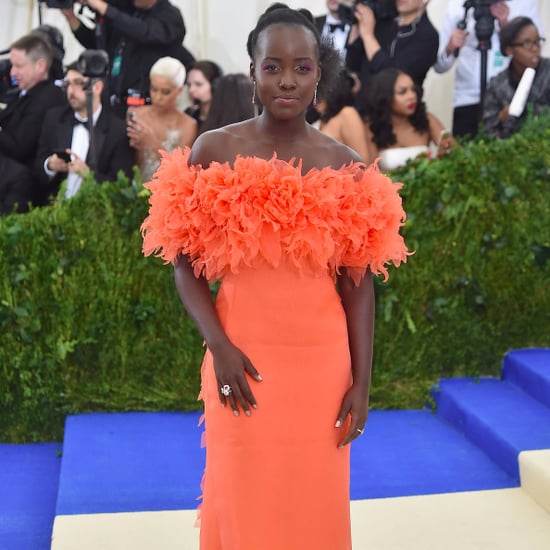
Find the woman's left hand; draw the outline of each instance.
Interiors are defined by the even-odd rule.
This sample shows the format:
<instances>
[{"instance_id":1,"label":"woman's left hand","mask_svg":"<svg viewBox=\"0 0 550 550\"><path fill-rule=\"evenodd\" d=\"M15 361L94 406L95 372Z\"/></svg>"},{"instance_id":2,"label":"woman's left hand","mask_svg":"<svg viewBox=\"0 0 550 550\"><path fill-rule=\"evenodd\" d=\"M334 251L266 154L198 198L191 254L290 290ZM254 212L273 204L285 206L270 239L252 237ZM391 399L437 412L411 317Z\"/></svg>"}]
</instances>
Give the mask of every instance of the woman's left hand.
<instances>
[{"instance_id":1,"label":"woman's left hand","mask_svg":"<svg viewBox=\"0 0 550 550\"><path fill-rule=\"evenodd\" d=\"M348 414L351 416L351 422L348 430L343 440L339 443L338 447L341 448L350 443L358 437L363 434L368 415L368 392L366 392L358 386L352 385L345 395L342 404L336 423L337 428L343 425Z\"/></svg>"}]
</instances>

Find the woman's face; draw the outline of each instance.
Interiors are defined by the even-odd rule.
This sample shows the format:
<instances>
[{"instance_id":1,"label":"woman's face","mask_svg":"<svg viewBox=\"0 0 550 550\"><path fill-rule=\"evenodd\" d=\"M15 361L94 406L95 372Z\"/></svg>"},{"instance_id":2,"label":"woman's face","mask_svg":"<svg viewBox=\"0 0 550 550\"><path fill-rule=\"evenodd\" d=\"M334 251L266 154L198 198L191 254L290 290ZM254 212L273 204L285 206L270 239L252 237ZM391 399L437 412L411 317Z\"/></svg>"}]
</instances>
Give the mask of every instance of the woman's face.
<instances>
[{"instance_id":1,"label":"woman's face","mask_svg":"<svg viewBox=\"0 0 550 550\"><path fill-rule=\"evenodd\" d=\"M194 103L209 104L212 98L212 93L211 84L202 71L195 69L189 71L187 78L187 83L189 99Z\"/></svg>"},{"instance_id":2,"label":"woman's face","mask_svg":"<svg viewBox=\"0 0 550 550\"><path fill-rule=\"evenodd\" d=\"M511 63L515 71L521 76L523 72L526 67L536 68L540 61L541 47L540 37L537 28L533 25L528 25L520 30L514 39L513 44L506 49L506 53L512 57Z\"/></svg>"},{"instance_id":3,"label":"woman's face","mask_svg":"<svg viewBox=\"0 0 550 550\"><path fill-rule=\"evenodd\" d=\"M151 102L153 106L162 109L174 107L176 105L177 99L183 88L175 86L169 78L157 75L152 75L150 81L150 92Z\"/></svg>"},{"instance_id":4,"label":"woman's face","mask_svg":"<svg viewBox=\"0 0 550 550\"><path fill-rule=\"evenodd\" d=\"M397 115L409 117L415 112L417 106L418 98L413 80L407 75L402 73L398 75L394 85L394 93L392 103L392 112Z\"/></svg>"},{"instance_id":5,"label":"woman's face","mask_svg":"<svg viewBox=\"0 0 550 550\"><path fill-rule=\"evenodd\" d=\"M308 29L300 25L276 24L268 27L260 33L254 54L254 61L251 68L251 74L257 85L257 93L265 111L270 113L276 118L286 120L302 115L312 102L317 84L321 76L318 57L318 50L315 38Z\"/></svg>"}]
</instances>

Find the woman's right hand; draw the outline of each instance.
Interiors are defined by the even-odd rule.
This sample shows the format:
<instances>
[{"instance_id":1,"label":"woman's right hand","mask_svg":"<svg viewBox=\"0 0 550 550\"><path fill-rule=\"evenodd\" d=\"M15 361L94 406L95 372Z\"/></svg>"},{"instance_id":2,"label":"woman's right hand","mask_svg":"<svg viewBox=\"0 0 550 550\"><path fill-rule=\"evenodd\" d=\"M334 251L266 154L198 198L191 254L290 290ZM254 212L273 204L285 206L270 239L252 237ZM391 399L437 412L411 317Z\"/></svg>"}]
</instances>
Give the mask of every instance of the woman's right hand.
<instances>
[{"instance_id":1,"label":"woman's right hand","mask_svg":"<svg viewBox=\"0 0 550 550\"><path fill-rule=\"evenodd\" d=\"M228 342L218 349L214 350L210 350L213 357L215 376L218 384L218 392L220 401L223 406L229 404L235 415L239 416L239 406L243 410L246 415L250 416L251 412L250 408L257 408L258 405L251 389L247 375L259 382L263 379L250 360L239 348ZM222 392L225 386L231 388L227 395Z\"/></svg>"}]
</instances>

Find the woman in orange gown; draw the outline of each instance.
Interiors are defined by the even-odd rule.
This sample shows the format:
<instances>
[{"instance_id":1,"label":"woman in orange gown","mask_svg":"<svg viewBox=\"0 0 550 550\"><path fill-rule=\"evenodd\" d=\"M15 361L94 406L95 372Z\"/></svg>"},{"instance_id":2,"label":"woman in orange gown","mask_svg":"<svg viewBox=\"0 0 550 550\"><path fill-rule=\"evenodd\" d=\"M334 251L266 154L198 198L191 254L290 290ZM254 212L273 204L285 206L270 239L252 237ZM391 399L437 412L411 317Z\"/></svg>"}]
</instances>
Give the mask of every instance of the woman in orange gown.
<instances>
[{"instance_id":1,"label":"woman in orange gown","mask_svg":"<svg viewBox=\"0 0 550 550\"><path fill-rule=\"evenodd\" d=\"M349 503L349 444L363 432L368 413L374 316L374 293L371 273L387 275L385 264L404 261L408 252L398 231L405 217L396 185L373 166L367 169L355 152L305 123L306 108L337 71L338 54L322 43L309 15L277 4L263 14L248 39L251 74L263 110L261 116L201 135L190 150L167 153L151 183L150 214L143 224L145 254L155 253L174 265L176 286L183 303L203 334L207 348L202 368L202 396L205 406L206 463L200 519L202 550L349 550L351 546ZM212 301L208 281L222 279L215 305Z\"/></svg>"}]
</instances>

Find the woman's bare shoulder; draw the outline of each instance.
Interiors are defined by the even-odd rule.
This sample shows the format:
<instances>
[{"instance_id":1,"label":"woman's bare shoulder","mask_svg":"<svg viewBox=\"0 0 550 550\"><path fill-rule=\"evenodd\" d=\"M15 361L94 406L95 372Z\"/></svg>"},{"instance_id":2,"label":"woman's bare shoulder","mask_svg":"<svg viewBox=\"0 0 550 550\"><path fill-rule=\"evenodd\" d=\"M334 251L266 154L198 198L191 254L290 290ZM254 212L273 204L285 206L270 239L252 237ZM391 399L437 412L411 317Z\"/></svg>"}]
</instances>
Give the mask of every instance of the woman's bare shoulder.
<instances>
[{"instance_id":1,"label":"woman's bare shoulder","mask_svg":"<svg viewBox=\"0 0 550 550\"><path fill-rule=\"evenodd\" d=\"M352 162L363 162L363 160L353 149L332 137L312 128L313 134L310 142L313 149L312 153L316 159L315 165L319 168L330 166L334 168L339 168Z\"/></svg>"},{"instance_id":2,"label":"woman's bare shoulder","mask_svg":"<svg viewBox=\"0 0 550 550\"><path fill-rule=\"evenodd\" d=\"M232 162L238 154L242 153L251 136L250 121L245 121L216 129L208 131L200 135L195 141L191 150L190 163L206 166L213 162Z\"/></svg>"}]
</instances>

